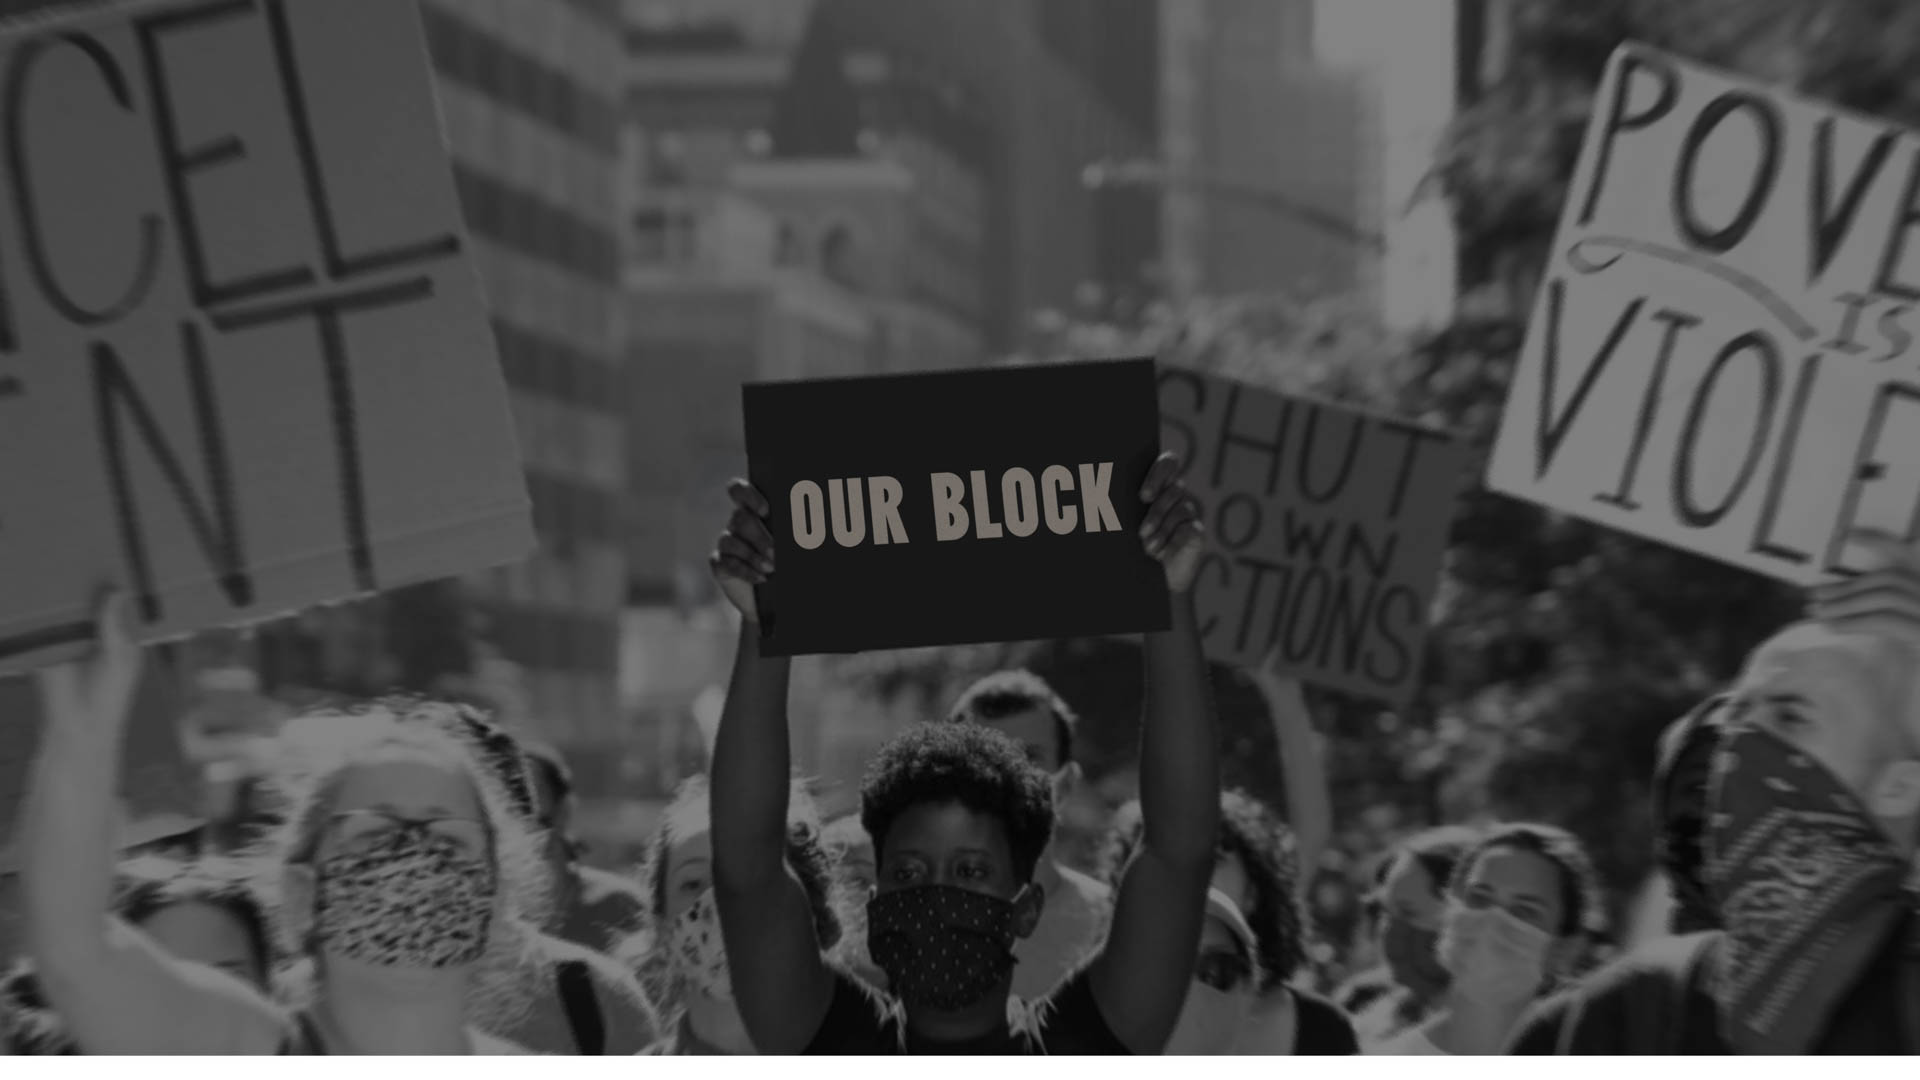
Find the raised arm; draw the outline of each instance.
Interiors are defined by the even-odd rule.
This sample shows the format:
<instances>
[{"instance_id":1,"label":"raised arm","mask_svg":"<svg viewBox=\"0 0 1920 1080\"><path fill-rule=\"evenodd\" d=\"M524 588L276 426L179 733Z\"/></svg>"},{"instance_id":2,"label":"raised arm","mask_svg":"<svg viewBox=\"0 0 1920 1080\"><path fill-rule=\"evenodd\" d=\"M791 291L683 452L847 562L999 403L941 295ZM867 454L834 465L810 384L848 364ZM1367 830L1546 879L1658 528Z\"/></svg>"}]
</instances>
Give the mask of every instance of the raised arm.
<instances>
[{"instance_id":1,"label":"raised arm","mask_svg":"<svg viewBox=\"0 0 1920 1080\"><path fill-rule=\"evenodd\" d=\"M1250 673L1272 713L1286 796L1286 820L1296 839L1299 865L1306 870L1315 867L1332 839L1332 802L1320 744L1300 681L1263 668Z\"/></svg>"},{"instance_id":2,"label":"raised arm","mask_svg":"<svg viewBox=\"0 0 1920 1080\"><path fill-rule=\"evenodd\" d=\"M761 656L754 586L766 582L774 571L774 544L765 520L770 510L763 497L744 481L735 481L728 491L737 509L709 561L723 591L743 616L732 675L711 759L711 804L714 890L730 966L745 976L734 980L735 1001L753 1045L763 1054L796 1054L812 1043L833 999L833 978L821 955L810 900L784 861L791 762L787 710L791 661Z\"/></svg>"},{"instance_id":3,"label":"raised arm","mask_svg":"<svg viewBox=\"0 0 1920 1080\"><path fill-rule=\"evenodd\" d=\"M23 889L28 948L49 1001L86 1053L94 1055L271 1053L285 1025L276 1007L221 971L170 957L135 928L109 915L115 845L114 798L122 738L140 675L141 655L126 626L123 599L102 606L96 655L39 674L45 727L22 817Z\"/></svg>"},{"instance_id":4,"label":"raised arm","mask_svg":"<svg viewBox=\"0 0 1920 1080\"><path fill-rule=\"evenodd\" d=\"M1143 838L1121 881L1107 943L1090 968L1091 989L1110 1028L1136 1053L1159 1054L1173 1031L1183 1005L1199 945L1207 890L1213 868L1219 810L1219 779L1216 722L1191 588L1205 536L1197 504L1178 479L1180 461L1164 454L1150 472L1143 495L1151 504L1142 532L1148 552L1163 562L1174 603L1171 630L1145 637L1146 694L1140 759Z\"/></svg>"}]
</instances>

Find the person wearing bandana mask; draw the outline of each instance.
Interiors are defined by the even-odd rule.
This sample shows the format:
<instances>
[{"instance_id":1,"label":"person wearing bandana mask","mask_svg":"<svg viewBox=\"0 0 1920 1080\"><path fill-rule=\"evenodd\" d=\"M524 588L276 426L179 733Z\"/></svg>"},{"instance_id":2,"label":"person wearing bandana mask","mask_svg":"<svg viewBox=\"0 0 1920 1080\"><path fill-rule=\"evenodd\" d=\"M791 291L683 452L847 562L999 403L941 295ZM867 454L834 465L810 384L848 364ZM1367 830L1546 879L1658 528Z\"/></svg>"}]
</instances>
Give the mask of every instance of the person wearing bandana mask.
<instances>
[{"instance_id":1,"label":"person wearing bandana mask","mask_svg":"<svg viewBox=\"0 0 1920 1080\"><path fill-rule=\"evenodd\" d=\"M1079 785L1081 770L1072 758L1073 740L1079 718L1048 684L1028 670L1000 671L983 677L962 693L950 712L949 722L976 722L1003 733L1021 745L1030 762L1050 775L1052 800L1057 813L1063 811ZM1096 943L1110 899L1108 885L1059 862L1051 844L1038 863L1035 882L1046 900L1033 933L1016 944L1015 995L1032 1001L1056 987L1081 962Z\"/></svg>"},{"instance_id":2,"label":"person wearing bandana mask","mask_svg":"<svg viewBox=\"0 0 1920 1080\"><path fill-rule=\"evenodd\" d=\"M1031 1053L1070 1054L1159 1053L1178 1020L1200 936L1218 816L1219 766L1214 712L1192 590L1204 545L1200 506L1180 481L1181 460L1164 454L1149 469L1139 497L1148 507L1138 530L1144 551L1161 563L1172 600L1170 629L1145 635L1142 649L1147 678L1140 762L1146 826L1143 841L1118 890L1112 932L1081 968L1036 1004L1014 996L1015 942L1033 933L1046 903L1035 873L1054 826L1051 779L1007 736L978 724L920 724L883 747L862 785L862 820L878 855L878 882L867 909L869 953L889 979L885 995L830 967L814 936L806 902L781 859L782 812L792 767L786 710L791 664L762 652L757 590L774 579L776 550L767 498L742 480L728 490L736 510L710 559L723 593L743 617L734 669L713 753L715 887L728 955L756 978L734 983L735 996L753 1042L764 1053Z\"/></svg>"},{"instance_id":3,"label":"person wearing bandana mask","mask_svg":"<svg viewBox=\"0 0 1920 1080\"><path fill-rule=\"evenodd\" d=\"M615 953L636 971L653 996L677 1016L670 1035L648 1052L662 1055L751 1055L756 1053L736 1007L732 977L713 892L709 785L698 775L681 783L649 844L647 857L639 875L647 905L647 927L618 946ZM830 864L821 840L819 817L812 800L796 788L788 812L787 864L809 898L817 939L830 949L842 938L842 926L833 901Z\"/></svg>"},{"instance_id":4,"label":"person wearing bandana mask","mask_svg":"<svg viewBox=\"0 0 1920 1080\"><path fill-rule=\"evenodd\" d=\"M1578 992L1540 1006L1516 1040L1512 1052L1539 1054L1911 1054L1920 1051L1920 925L1915 915L1913 869L1920 805L1920 709L1914 679L1920 668L1920 562L1908 546L1883 534L1859 533L1853 539L1873 564L1859 576L1811 591L1808 621L1789 627L1755 650L1738 682L1699 713L1713 740L1697 837L1697 874L1689 886L1704 909L1695 921L1716 928L1658 943L1596 974Z\"/></svg>"},{"instance_id":5,"label":"person wearing bandana mask","mask_svg":"<svg viewBox=\"0 0 1920 1080\"><path fill-rule=\"evenodd\" d=\"M1464 856L1456 870L1436 947L1437 958L1450 977L1435 1013L1423 1023L1366 1048L1366 1053L1386 1055L1481 1055L1499 1053L1530 1006L1572 967L1601 916L1595 873L1576 839L1561 830L1532 823L1495 828Z\"/></svg>"},{"instance_id":6,"label":"person wearing bandana mask","mask_svg":"<svg viewBox=\"0 0 1920 1080\"><path fill-rule=\"evenodd\" d=\"M280 865L280 932L311 969L310 994L294 1012L225 974L170 957L127 923L107 916L111 879L112 799L129 704L143 666L121 595L102 604L94 655L39 673L49 721L23 819L22 840L29 939L47 998L88 1054L524 1053L484 1032L489 1019L524 1004L525 950L512 932L539 892L533 843L507 807L506 797L455 739L377 705L358 713L308 717L308 752L327 751L286 778L300 782Z\"/></svg>"}]
</instances>

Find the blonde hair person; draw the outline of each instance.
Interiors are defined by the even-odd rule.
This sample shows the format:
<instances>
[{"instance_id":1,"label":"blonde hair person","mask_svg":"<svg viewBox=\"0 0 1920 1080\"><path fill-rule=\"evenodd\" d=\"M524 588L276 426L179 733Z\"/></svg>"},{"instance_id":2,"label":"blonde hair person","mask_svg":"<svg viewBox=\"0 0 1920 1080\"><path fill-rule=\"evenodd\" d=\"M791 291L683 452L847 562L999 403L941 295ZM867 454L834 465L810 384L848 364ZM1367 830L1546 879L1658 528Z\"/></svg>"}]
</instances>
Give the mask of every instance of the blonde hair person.
<instances>
[{"instance_id":1,"label":"blonde hair person","mask_svg":"<svg viewBox=\"0 0 1920 1080\"><path fill-rule=\"evenodd\" d=\"M24 814L25 908L29 940L50 1003L88 1054L428 1054L525 1053L480 1030L525 1005L528 951L519 920L537 916L539 878L532 840L509 811L504 796L457 739L382 706L304 719L288 734L302 767L291 776L292 812L269 868L279 871L280 931L290 952L310 965L306 992L291 1010L223 973L175 959L130 925L109 915L114 844L112 791L141 656L127 625L123 597L103 604L93 656L40 673L48 724Z\"/></svg>"}]
</instances>

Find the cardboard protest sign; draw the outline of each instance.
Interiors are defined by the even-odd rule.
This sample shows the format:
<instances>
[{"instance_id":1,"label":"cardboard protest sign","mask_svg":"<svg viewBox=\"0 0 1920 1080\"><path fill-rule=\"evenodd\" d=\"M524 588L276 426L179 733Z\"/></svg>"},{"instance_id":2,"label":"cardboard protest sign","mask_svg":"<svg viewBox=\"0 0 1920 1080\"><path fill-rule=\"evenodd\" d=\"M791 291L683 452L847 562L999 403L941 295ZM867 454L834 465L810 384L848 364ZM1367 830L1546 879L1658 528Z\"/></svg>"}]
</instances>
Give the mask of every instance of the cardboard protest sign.
<instances>
[{"instance_id":1,"label":"cardboard protest sign","mask_svg":"<svg viewBox=\"0 0 1920 1080\"><path fill-rule=\"evenodd\" d=\"M528 507L500 369L458 215L417 8L400 0L198 0L120 5L26 25L0 40L0 670L18 670L73 654L88 636L95 588L118 583L133 596L142 639L151 641L516 559L532 546Z\"/></svg>"},{"instance_id":2,"label":"cardboard protest sign","mask_svg":"<svg viewBox=\"0 0 1920 1080\"><path fill-rule=\"evenodd\" d=\"M1876 526L1913 539L1920 530L1920 355L1913 350L1920 292L1920 138L1888 123L1822 105L1636 46L1616 52L1599 92L1487 478L1494 489L1790 582L1808 584L1858 570L1848 531Z\"/></svg>"},{"instance_id":3,"label":"cardboard protest sign","mask_svg":"<svg viewBox=\"0 0 1920 1080\"><path fill-rule=\"evenodd\" d=\"M1403 704L1418 690L1429 613L1466 464L1466 448L1441 431L1340 406L1271 392L1200 372L1170 367L1160 373L1160 402L1167 446L1187 461L1186 484L1203 502L1212 545L1196 576L1195 593L1207 654L1213 660L1259 670L1272 660L1288 673L1329 688Z\"/></svg>"},{"instance_id":4,"label":"cardboard protest sign","mask_svg":"<svg viewBox=\"0 0 1920 1080\"><path fill-rule=\"evenodd\" d=\"M1160 445L1151 359L749 385L742 394L750 480L771 505L777 572L758 592L763 651L782 656L1166 630L1171 624L1163 567L1145 553L1139 531L1146 509L1139 492Z\"/></svg>"}]
</instances>

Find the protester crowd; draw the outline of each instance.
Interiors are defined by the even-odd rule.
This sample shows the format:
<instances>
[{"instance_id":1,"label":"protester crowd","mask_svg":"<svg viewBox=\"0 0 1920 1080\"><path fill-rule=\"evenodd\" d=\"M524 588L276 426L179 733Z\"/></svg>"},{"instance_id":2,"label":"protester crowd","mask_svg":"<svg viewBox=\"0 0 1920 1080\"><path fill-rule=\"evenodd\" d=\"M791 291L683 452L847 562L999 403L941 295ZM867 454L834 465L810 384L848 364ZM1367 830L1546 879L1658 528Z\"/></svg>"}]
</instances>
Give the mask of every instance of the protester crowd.
<instances>
[{"instance_id":1,"label":"protester crowd","mask_svg":"<svg viewBox=\"0 0 1920 1080\"><path fill-rule=\"evenodd\" d=\"M1741 679L1671 728L1655 772L1656 861L1672 882L1674 934L1595 967L1605 916L1594 871L1574 836L1541 822L1435 828L1380 854L1362 910L1376 967L1333 984L1317 955L1309 873L1285 809L1221 788L1214 711L1190 591L1206 536L1170 455L1148 474L1143 545L1163 565L1175 608L1169 630L1145 636L1138 800L1118 809L1095 874L1064 866L1052 847L1057 808L1078 781L1073 707L1031 672L996 672L880 749L864 779L858 816L827 822L793 773L788 731L789 660L761 654L754 589L776 575L766 499L740 481L712 562L724 594L743 616L735 666L707 775L686 780L630 876L585 867L571 831L572 779L557 752L505 730L474 706L399 696L293 719L277 739L271 786L244 847L119 853L114 799L120 748L142 662L119 597L103 600L92 654L36 675L49 718L19 832L27 956L0 984L0 1041L10 1053L1056 1054L1902 1053L1920 1049L1920 926L1911 889L1920 812L1920 555L1874 537L1882 569L1812 592L1806 619L1757 649Z\"/></svg>"}]
</instances>

